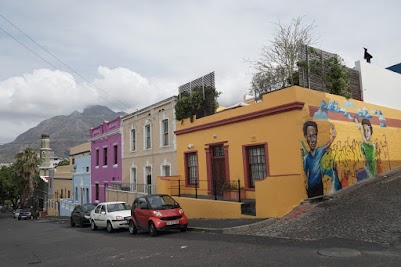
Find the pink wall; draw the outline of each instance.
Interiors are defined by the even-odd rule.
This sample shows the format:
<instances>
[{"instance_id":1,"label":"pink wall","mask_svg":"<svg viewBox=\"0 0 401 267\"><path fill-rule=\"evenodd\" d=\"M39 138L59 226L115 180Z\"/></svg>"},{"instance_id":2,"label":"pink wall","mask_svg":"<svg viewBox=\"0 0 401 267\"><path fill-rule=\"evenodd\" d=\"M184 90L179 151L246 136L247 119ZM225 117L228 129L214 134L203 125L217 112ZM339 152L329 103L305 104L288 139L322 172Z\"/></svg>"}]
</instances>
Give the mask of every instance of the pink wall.
<instances>
[{"instance_id":1,"label":"pink wall","mask_svg":"<svg viewBox=\"0 0 401 267\"><path fill-rule=\"evenodd\" d=\"M91 187L92 203L105 201L105 193L106 185L110 185L114 182L121 182L122 178L121 143L121 133L120 129L121 123L121 116L109 122L105 121L104 123L94 128L90 128L91 146ZM105 165L105 149L107 149L107 165ZM117 161L115 158L115 146L117 149ZM98 198L97 200L96 188L98 184ZM96 159L98 154L98 160Z\"/></svg>"}]
</instances>

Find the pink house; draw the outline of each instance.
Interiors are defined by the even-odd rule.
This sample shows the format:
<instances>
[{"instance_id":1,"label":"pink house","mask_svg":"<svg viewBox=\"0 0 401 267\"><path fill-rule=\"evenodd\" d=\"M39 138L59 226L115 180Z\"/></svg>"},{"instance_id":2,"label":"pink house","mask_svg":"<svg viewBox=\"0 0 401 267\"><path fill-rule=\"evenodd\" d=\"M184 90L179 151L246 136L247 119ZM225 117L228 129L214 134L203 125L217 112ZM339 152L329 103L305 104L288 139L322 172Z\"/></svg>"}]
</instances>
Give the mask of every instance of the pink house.
<instances>
[{"instance_id":1,"label":"pink house","mask_svg":"<svg viewBox=\"0 0 401 267\"><path fill-rule=\"evenodd\" d=\"M105 193L107 187L116 182L121 182L122 178L121 149L121 117L118 117L110 122L106 121L97 127L90 129L91 153L91 194L93 203L97 203L105 201Z\"/></svg>"}]
</instances>

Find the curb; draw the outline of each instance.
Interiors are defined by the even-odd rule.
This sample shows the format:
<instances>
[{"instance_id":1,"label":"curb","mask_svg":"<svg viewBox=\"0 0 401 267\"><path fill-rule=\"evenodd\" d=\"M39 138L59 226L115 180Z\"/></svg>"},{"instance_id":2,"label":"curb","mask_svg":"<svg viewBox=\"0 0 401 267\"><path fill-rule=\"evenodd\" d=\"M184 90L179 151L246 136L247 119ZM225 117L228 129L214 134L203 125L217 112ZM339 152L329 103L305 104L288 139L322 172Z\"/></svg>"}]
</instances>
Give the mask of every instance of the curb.
<instances>
[{"instance_id":1,"label":"curb","mask_svg":"<svg viewBox=\"0 0 401 267\"><path fill-rule=\"evenodd\" d=\"M188 230L190 231L209 232L215 233L232 234L239 234L250 231L251 230L258 229L261 227L265 227L270 225L276 222L279 219L273 218L269 218L267 219L259 222L243 225L225 228L217 228L197 227L192 227L188 226Z\"/></svg>"}]
</instances>

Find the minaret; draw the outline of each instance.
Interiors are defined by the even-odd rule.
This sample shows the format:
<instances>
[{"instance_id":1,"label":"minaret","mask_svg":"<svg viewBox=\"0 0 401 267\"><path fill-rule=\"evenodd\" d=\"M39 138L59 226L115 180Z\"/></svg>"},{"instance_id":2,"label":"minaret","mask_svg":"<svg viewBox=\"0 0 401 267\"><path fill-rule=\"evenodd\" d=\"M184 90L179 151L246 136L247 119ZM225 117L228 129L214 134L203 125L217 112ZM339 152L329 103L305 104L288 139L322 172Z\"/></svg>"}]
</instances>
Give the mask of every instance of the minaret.
<instances>
[{"instance_id":1,"label":"minaret","mask_svg":"<svg viewBox=\"0 0 401 267\"><path fill-rule=\"evenodd\" d=\"M51 167L50 164L50 153L51 151L50 146L50 142L49 135L47 134L43 134L41 135L41 139L40 158L42 159L42 163L41 164L40 169L48 169Z\"/></svg>"}]
</instances>

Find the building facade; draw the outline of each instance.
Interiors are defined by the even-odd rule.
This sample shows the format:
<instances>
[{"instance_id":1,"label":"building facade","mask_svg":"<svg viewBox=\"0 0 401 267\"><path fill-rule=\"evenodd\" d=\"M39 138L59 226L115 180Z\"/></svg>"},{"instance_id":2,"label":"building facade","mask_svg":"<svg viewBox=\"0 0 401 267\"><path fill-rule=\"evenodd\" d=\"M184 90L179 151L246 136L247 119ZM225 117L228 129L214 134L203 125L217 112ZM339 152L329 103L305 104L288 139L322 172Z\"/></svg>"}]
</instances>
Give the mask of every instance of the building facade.
<instances>
[{"instance_id":1,"label":"building facade","mask_svg":"<svg viewBox=\"0 0 401 267\"><path fill-rule=\"evenodd\" d=\"M70 156L72 165L74 166L72 191L73 193L73 203L83 204L91 202L91 183L90 174L91 160L90 147L92 143L88 142L81 145L75 147L70 150L72 154Z\"/></svg>"},{"instance_id":2,"label":"building facade","mask_svg":"<svg viewBox=\"0 0 401 267\"><path fill-rule=\"evenodd\" d=\"M106 188L112 184L112 183L121 182L122 178L121 153L121 117L119 117L109 122L107 121L95 128L90 128L91 148L91 168L90 166L91 174L91 202L96 203L102 202L106 200L105 196Z\"/></svg>"},{"instance_id":3,"label":"building facade","mask_svg":"<svg viewBox=\"0 0 401 267\"><path fill-rule=\"evenodd\" d=\"M263 99L246 106L229 109L201 119L185 120L176 126L178 175L170 179L165 177L160 179L160 192L181 195L177 200L192 218L226 218L241 217L243 204L181 197L185 194L196 195L213 196L216 190L214 180L239 181L245 192L243 199L255 201L255 218L283 217L306 198L331 194L348 186L373 177L381 173L401 166L401 157L399 136L401 135L401 111L335 95L295 86L263 95ZM213 213L213 206L230 213ZM180 191L175 188L180 179ZM232 208L222 209L223 204Z\"/></svg>"},{"instance_id":4,"label":"building facade","mask_svg":"<svg viewBox=\"0 0 401 267\"><path fill-rule=\"evenodd\" d=\"M146 194L155 193L157 184L157 176L170 176L177 173L176 160L176 140L174 132L176 128L175 112L174 110L177 97L173 96L123 117L122 122L122 182L129 191Z\"/></svg>"}]
</instances>

